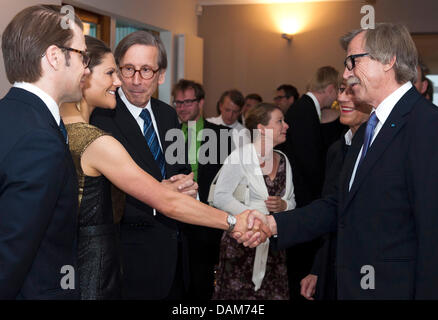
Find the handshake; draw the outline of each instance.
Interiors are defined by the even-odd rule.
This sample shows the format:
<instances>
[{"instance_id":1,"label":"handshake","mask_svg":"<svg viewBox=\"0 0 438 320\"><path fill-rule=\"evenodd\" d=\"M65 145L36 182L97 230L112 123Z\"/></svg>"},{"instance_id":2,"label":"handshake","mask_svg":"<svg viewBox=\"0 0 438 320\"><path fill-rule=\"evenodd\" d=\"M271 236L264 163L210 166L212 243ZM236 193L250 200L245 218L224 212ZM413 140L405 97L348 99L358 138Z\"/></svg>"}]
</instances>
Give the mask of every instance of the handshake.
<instances>
[{"instance_id":1,"label":"handshake","mask_svg":"<svg viewBox=\"0 0 438 320\"><path fill-rule=\"evenodd\" d=\"M231 235L232 237L240 243L243 243L244 246L253 248L265 242L267 238L277 234L277 226L275 220L271 215L267 215L263 214L256 210L246 210L236 216L236 224Z\"/></svg>"}]
</instances>

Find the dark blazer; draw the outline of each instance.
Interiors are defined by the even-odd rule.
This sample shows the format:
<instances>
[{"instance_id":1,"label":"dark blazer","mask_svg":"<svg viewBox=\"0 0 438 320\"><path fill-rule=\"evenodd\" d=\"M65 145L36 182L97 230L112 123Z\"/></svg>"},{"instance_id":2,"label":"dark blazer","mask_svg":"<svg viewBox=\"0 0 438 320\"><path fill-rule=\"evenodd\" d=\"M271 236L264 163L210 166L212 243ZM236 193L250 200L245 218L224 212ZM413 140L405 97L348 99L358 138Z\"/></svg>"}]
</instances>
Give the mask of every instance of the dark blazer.
<instances>
[{"instance_id":1,"label":"dark blazer","mask_svg":"<svg viewBox=\"0 0 438 320\"><path fill-rule=\"evenodd\" d=\"M75 288L64 290L61 286L61 280L67 274L61 273L62 266L72 266L76 271L77 241L77 218L78 190L76 174L71 156L59 127L44 102L34 94L19 88L12 88L0 102L0 299L79 299L78 281L74 284ZM76 272L75 281L79 277ZM69 270L68 274L73 275Z\"/></svg>"},{"instance_id":2,"label":"dark blazer","mask_svg":"<svg viewBox=\"0 0 438 320\"><path fill-rule=\"evenodd\" d=\"M191 277L189 295L191 299L202 300L210 300L213 293L214 273L214 266L218 263L220 242L223 231L216 229L194 225L187 225L187 233L189 241L190 255L190 273ZM212 130L208 134L204 131L203 139L205 139L200 146L212 145L209 135L214 133L217 140L215 145L216 159L215 163L198 163L198 192L200 200L204 203L208 204L208 195L212 181L222 166L222 163L231 151L231 137L229 136L223 141L220 140L222 130L231 131L228 127L214 124L204 120L204 130ZM205 155L209 157L210 153Z\"/></svg>"},{"instance_id":3,"label":"dark blazer","mask_svg":"<svg viewBox=\"0 0 438 320\"><path fill-rule=\"evenodd\" d=\"M285 116L285 121L289 124L289 129L287 130L285 152L289 159L292 167L295 198L297 203L297 207L302 207L321 196L322 187L324 179L324 164L325 158L324 149L324 142L321 129L320 121L312 98L305 94L290 107Z\"/></svg>"},{"instance_id":4,"label":"dark blazer","mask_svg":"<svg viewBox=\"0 0 438 320\"><path fill-rule=\"evenodd\" d=\"M339 183L339 190L336 194L314 202L310 206L295 210L293 214L283 214L275 215L278 228L277 245L282 248L313 238L330 231L337 231L337 285L339 299L438 299L438 256L436 248L438 241L438 199L437 195L438 185L438 108L422 97L415 89L411 88L397 103L371 146L364 160L358 169L352 188L348 191L349 182L363 139L365 124L355 134L361 138L354 141L346 156ZM363 284L371 275L369 267L363 266L373 266L375 285L374 289L363 289Z\"/></svg>"},{"instance_id":5,"label":"dark blazer","mask_svg":"<svg viewBox=\"0 0 438 320\"><path fill-rule=\"evenodd\" d=\"M158 212L154 215L154 209L127 194L124 215L120 223L120 233L122 257L123 279L123 294L126 299L164 299L169 293L176 274L178 257L183 262L183 276L185 284L188 285L188 270L187 245L185 237L182 232L182 224ZM95 109L90 122L100 128L110 133L119 140L136 163L144 170L160 181L162 180L160 170L137 123L117 93L117 107L113 110ZM175 110L164 102L151 98L151 106L155 117L164 154L173 141L166 141L165 137L168 130L180 127ZM167 178L180 173L188 174L191 170L189 164L169 164L166 160L166 172ZM178 242L182 247L182 254L178 254Z\"/></svg>"}]
</instances>

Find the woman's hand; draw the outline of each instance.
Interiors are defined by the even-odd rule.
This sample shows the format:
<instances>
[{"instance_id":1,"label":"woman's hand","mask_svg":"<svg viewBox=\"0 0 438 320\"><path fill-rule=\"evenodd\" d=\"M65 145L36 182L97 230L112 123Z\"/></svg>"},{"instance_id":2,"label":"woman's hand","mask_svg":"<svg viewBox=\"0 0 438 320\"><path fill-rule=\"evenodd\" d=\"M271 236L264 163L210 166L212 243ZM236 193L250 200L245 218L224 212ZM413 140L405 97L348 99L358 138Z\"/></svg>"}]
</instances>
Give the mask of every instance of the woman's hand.
<instances>
[{"instance_id":1,"label":"woman's hand","mask_svg":"<svg viewBox=\"0 0 438 320\"><path fill-rule=\"evenodd\" d=\"M267 200L265 200L265 203L267 208L269 212L276 212L285 211L287 207L287 204L285 200L282 200L280 196L269 196Z\"/></svg>"}]
</instances>

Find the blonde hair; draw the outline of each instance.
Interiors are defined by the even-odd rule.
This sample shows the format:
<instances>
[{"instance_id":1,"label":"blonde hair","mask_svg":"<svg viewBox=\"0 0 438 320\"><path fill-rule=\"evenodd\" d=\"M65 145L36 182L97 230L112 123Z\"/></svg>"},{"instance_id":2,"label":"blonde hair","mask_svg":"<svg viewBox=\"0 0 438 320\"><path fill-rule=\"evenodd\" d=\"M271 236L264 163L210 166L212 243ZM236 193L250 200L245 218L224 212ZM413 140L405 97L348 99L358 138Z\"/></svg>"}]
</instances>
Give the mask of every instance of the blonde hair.
<instances>
[{"instance_id":1,"label":"blonde hair","mask_svg":"<svg viewBox=\"0 0 438 320\"><path fill-rule=\"evenodd\" d=\"M319 68L309 83L307 87L307 90L313 92L319 92L324 90L328 85L333 84L336 89L338 86L338 79L339 75L338 71L334 68L330 66L325 66L320 68Z\"/></svg>"}]
</instances>

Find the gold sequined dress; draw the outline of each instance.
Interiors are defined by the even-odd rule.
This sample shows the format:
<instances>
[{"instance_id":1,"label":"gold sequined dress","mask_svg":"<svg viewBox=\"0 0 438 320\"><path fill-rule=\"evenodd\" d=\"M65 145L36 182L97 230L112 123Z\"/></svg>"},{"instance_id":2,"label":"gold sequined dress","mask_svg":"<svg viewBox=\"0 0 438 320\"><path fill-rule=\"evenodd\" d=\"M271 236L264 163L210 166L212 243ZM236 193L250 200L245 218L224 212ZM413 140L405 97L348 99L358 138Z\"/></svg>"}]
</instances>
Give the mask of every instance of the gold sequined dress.
<instances>
[{"instance_id":1,"label":"gold sequined dress","mask_svg":"<svg viewBox=\"0 0 438 320\"><path fill-rule=\"evenodd\" d=\"M78 248L78 270L81 293L81 299L85 300L96 299L119 299L121 295L121 267L119 250L117 226L114 222L111 200L111 183L102 175L94 177L85 175L81 167L81 157L88 146L98 138L108 134L98 128L85 123L66 124L69 141L69 146L76 169L79 186L79 225Z\"/></svg>"}]
</instances>

